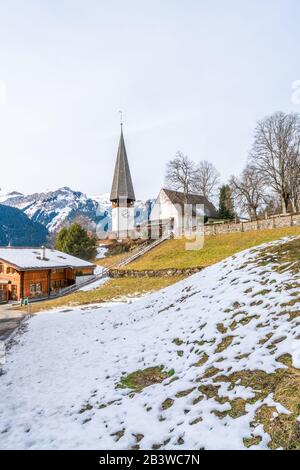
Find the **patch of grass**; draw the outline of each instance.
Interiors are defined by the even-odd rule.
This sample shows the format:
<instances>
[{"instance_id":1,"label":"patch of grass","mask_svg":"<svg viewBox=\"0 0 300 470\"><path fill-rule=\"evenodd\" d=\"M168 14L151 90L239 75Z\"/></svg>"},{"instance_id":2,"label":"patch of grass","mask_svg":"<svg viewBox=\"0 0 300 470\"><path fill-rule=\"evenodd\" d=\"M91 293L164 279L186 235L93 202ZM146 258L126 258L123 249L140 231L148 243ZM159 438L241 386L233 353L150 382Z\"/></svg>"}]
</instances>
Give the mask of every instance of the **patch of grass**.
<instances>
[{"instance_id":1,"label":"patch of grass","mask_svg":"<svg viewBox=\"0 0 300 470\"><path fill-rule=\"evenodd\" d=\"M124 436L125 432L125 428L122 429L114 433L110 434L110 436L115 437L115 441L117 442Z\"/></svg>"},{"instance_id":2,"label":"patch of grass","mask_svg":"<svg viewBox=\"0 0 300 470\"><path fill-rule=\"evenodd\" d=\"M258 306L264 303L263 302L262 300L257 300L259 301L254 301L250 303L250 307Z\"/></svg>"},{"instance_id":3,"label":"patch of grass","mask_svg":"<svg viewBox=\"0 0 300 470\"><path fill-rule=\"evenodd\" d=\"M173 406L174 402L174 400L170 398L168 398L161 404L161 408L164 410L165 410Z\"/></svg>"},{"instance_id":4,"label":"patch of grass","mask_svg":"<svg viewBox=\"0 0 300 470\"><path fill-rule=\"evenodd\" d=\"M199 367L206 363L208 359L208 355L205 353L203 353L200 358L197 362L193 364L193 366L198 367Z\"/></svg>"},{"instance_id":5,"label":"patch of grass","mask_svg":"<svg viewBox=\"0 0 300 470\"><path fill-rule=\"evenodd\" d=\"M264 430L270 435L271 439L269 446L272 449L282 448L285 450L300 450L300 424L294 414L288 415L282 413L278 414L275 407L271 407L264 405L256 411L255 422L263 424Z\"/></svg>"},{"instance_id":6,"label":"patch of grass","mask_svg":"<svg viewBox=\"0 0 300 470\"><path fill-rule=\"evenodd\" d=\"M254 436L250 438L245 438L244 437L243 442L246 448L250 448L251 447L259 444L262 440L263 439L259 436Z\"/></svg>"},{"instance_id":7,"label":"patch of grass","mask_svg":"<svg viewBox=\"0 0 300 470\"><path fill-rule=\"evenodd\" d=\"M261 296L262 294L262 296L267 294L271 292L271 290L269 289L265 289L260 291L259 291L253 294L252 297Z\"/></svg>"},{"instance_id":8,"label":"patch of grass","mask_svg":"<svg viewBox=\"0 0 300 470\"><path fill-rule=\"evenodd\" d=\"M125 253L120 253L118 254L117 254L96 260L95 263L96 264L101 265L99 266L109 267L116 264L118 262L119 262L127 256L129 255Z\"/></svg>"},{"instance_id":9,"label":"patch of grass","mask_svg":"<svg viewBox=\"0 0 300 470\"><path fill-rule=\"evenodd\" d=\"M171 342L178 346L180 346L185 342L179 339L180 338L176 338Z\"/></svg>"},{"instance_id":10,"label":"patch of grass","mask_svg":"<svg viewBox=\"0 0 300 470\"><path fill-rule=\"evenodd\" d=\"M91 411L89 410L93 409L93 406L89 403L87 403L83 405L79 412L79 414L81 414L87 411Z\"/></svg>"},{"instance_id":11,"label":"patch of grass","mask_svg":"<svg viewBox=\"0 0 300 470\"><path fill-rule=\"evenodd\" d=\"M223 323L218 323L217 326L217 330L222 334L226 334L228 329L225 327Z\"/></svg>"},{"instance_id":12,"label":"patch of grass","mask_svg":"<svg viewBox=\"0 0 300 470\"><path fill-rule=\"evenodd\" d=\"M234 336L228 336L224 338L223 338L221 342L217 347L215 352L218 353L222 352L230 346L234 338Z\"/></svg>"},{"instance_id":13,"label":"patch of grass","mask_svg":"<svg viewBox=\"0 0 300 470\"><path fill-rule=\"evenodd\" d=\"M300 317L300 311L291 311L293 312L288 312L290 319L289 317L289 321L293 320Z\"/></svg>"},{"instance_id":14,"label":"patch of grass","mask_svg":"<svg viewBox=\"0 0 300 470\"><path fill-rule=\"evenodd\" d=\"M239 355L234 358L237 360L241 360L249 357L250 355L250 353L246 353Z\"/></svg>"},{"instance_id":15,"label":"patch of grass","mask_svg":"<svg viewBox=\"0 0 300 470\"><path fill-rule=\"evenodd\" d=\"M169 377L173 376L175 372L173 369L169 371L164 370L164 366L159 366L157 367L153 367L147 368L143 370L138 370L129 374L126 376L122 377L120 383L117 387L124 388L128 388L132 389L136 391L140 391L149 386L155 384L160 383Z\"/></svg>"},{"instance_id":16,"label":"patch of grass","mask_svg":"<svg viewBox=\"0 0 300 470\"><path fill-rule=\"evenodd\" d=\"M144 240L136 240L136 241L128 239L121 242L119 242L116 240L107 241L105 244L107 250L105 254L105 257L98 260L94 260L95 264L98 264L102 266L109 267L113 265L121 260L126 258L131 255L132 251L138 249L140 245L144 243Z\"/></svg>"},{"instance_id":17,"label":"patch of grass","mask_svg":"<svg viewBox=\"0 0 300 470\"><path fill-rule=\"evenodd\" d=\"M276 265L273 269L279 272L288 271L294 274L299 273L300 267L300 240L298 237L283 244L272 246L274 247L268 247L260 251L258 258L258 265L262 265L272 263Z\"/></svg>"},{"instance_id":18,"label":"patch of grass","mask_svg":"<svg viewBox=\"0 0 300 470\"><path fill-rule=\"evenodd\" d=\"M208 398L214 398L218 396L218 391L220 387L220 386L209 384L207 385L200 385L199 387L199 391Z\"/></svg>"},{"instance_id":19,"label":"patch of grass","mask_svg":"<svg viewBox=\"0 0 300 470\"><path fill-rule=\"evenodd\" d=\"M259 343L261 345L263 345L268 341L270 340L274 333L268 333L265 337L260 340Z\"/></svg>"},{"instance_id":20,"label":"patch of grass","mask_svg":"<svg viewBox=\"0 0 300 470\"><path fill-rule=\"evenodd\" d=\"M36 313L40 311L67 306L74 306L105 302L113 300L119 300L125 297L133 297L143 295L146 293L157 291L183 279L185 276L174 276L170 277L153 277L149 278L145 277L139 278L135 278L131 277L125 278L112 279L95 290L89 291L78 291L70 295L56 299L39 302L31 304L32 309L32 313ZM24 311L25 311L27 307L23 307Z\"/></svg>"},{"instance_id":21,"label":"patch of grass","mask_svg":"<svg viewBox=\"0 0 300 470\"><path fill-rule=\"evenodd\" d=\"M203 421L203 418L201 417L197 417L199 418L196 418L188 424L192 425L195 425Z\"/></svg>"},{"instance_id":22,"label":"patch of grass","mask_svg":"<svg viewBox=\"0 0 300 470\"><path fill-rule=\"evenodd\" d=\"M180 398L185 397L192 393L195 389L195 387L179 392L177 392L175 396L176 398Z\"/></svg>"},{"instance_id":23,"label":"patch of grass","mask_svg":"<svg viewBox=\"0 0 300 470\"><path fill-rule=\"evenodd\" d=\"M126 266L126 269L135 269L139 270L154 269L179 268L202 267L209 266L222 260L238 252L267 242L274 241L282 237L292 235L300 235L300 227L286 227L274 229L250 232L225 234L206 236L203 249L194 251L189 251L185 249L186 240L168 240L163 243L149 252L141 258Z\"/></svg>"},{"instance_id":24,"label":"patch of grass","mask_svg":"<svg viewBox=\"0 0 300 470\"><path fill-rule=\"evenodd\" d=\"M232 305L233 308L236 309L237 309L241 308L241 304L237 301L235 301Z\"/></svg>"},{"instance_id":25,"label":"patch of grass","mask_svg":"<svg viewBox=\"0 0 300 470\"><path fill-rule=\"evenodd\" d=\"M300 303L300 297L298 297L293 299L292 299L289 301L281 304L281 307L293 306L299 303Z\"/></svg>"},{"instance_id":26,"label":"patch of grass","mask_svg":"<svg viewBox=\"0 0 300 470\"><path fill-rule=\"evenodd\" d=\"M300 449L300 424L298 419L300 408L300 371L292 367L291 356L287 354L278 358L278 361L286 365L286 368L277 370L271 374L258 370L252 371L248 370L236 372L228 376L219 376L214 379L214 383L229 382L232 386L239 385L252 388L255 397L244 401L246 403L255 404L258 400L262 400L271 394L273 394L274 401L279 403L288 410L291 414L278 413L275 408L264 405L257 410L253 425L258 424L262 424L265 431L271 436L270 448L276 449L281 447L285 449ZM232 414L241 413L244 405L240 399L237 399L233 409L232 403ZM210 387L214 397L217 399L217 388Z\"/></svg>"},{"instance_id":27,"label":"patch of grass","mask_svg":"<svg viewBox=\"0 0 300 470\"><path fill-rule=\"evenodd\" d=\"M247 402L245 399L239 398L235 398L237 399L232 400L229 402L231 406L231 410L229 410L228 415L233 418L235 419L240 417L246 414L246 406Z\"/></svg>"},{"instance_id":28,"label":"patch of grass","mask_svg":"<svg viewBox=\"0 0 300 470\"><path fill-rule=\"evenodd\" d=\"M246 294L248 294L252 292L253 290L253 288L249 288L243 292Z\"/></svg>"},{"instance_id":29,"label":"patch of grass","mask_svg":"<svg viewBox=\"0 0 300 470\"><path fill-rule=\"evenodd\" d=\"M213 366L212 366L208 368L207 368L204 374L204 378L208 378L212 377L218 373L219 371L220 373L220 369L217 368Z\"/></svg>"},{"instance_id":30,"label":"patch of grass","mask_svg":"<svg viewBox=\"0 0 300 470\"><path fill-rule=\"evenodd\" d=\"M231 331L234 331L236 329L239 324L240 324L244 326L251 322L253 319L257 319L261 318L257 315L248 316L247 317L246 312L240 312L246 315L245 317L239 320L240 321L235 320L229 325L229 329L230 327Z\"/></svg>"}]
</instances>

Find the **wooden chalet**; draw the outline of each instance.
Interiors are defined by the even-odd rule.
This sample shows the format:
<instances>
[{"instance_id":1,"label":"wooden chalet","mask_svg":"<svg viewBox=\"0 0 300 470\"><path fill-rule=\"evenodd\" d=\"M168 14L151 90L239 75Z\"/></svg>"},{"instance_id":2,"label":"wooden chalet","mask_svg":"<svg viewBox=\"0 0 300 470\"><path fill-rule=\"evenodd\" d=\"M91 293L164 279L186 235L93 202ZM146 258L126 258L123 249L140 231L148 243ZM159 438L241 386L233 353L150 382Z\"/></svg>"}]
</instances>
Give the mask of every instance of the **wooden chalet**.
<instances>
[{"instance_id":1,"label":"wooden chalet","mask_svg":"<svg viewBox=\"0 0 300 470\"><path fill-rule=\"evenodd\" d=\"M19 301L24 298L33 299L44 298L49 297L67 287L75 284L79 284L90 279L94 276L95 265L91 263L73 256L52 249L38 248L0 247L0 302L15 301Z\"/></svg>"}]
</instances>

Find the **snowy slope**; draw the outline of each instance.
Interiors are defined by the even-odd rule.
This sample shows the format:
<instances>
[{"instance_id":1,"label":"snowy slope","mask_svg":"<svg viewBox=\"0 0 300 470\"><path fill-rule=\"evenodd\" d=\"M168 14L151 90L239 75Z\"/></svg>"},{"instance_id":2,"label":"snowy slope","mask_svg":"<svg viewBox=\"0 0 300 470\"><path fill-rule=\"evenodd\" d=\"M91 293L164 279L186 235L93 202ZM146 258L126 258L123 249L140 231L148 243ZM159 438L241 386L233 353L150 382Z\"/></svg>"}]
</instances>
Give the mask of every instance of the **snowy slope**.
<instances>
[{"instance_id":1,"label":"snowy slope","mask_svg":"<svg viewBox=\"0 0 300 470\"><path fill-rule=\"evenodd\" d=\"M109 194L89 197L80 191L75 191L67 187L63 187L55 191L51 191L40 193L36 193L28 195L24 195L18 192L14 192L7 194L0 194L0 203L20 209L30 218L34 221L42 224L51 232L55 232L61 228L64 224L71 222L77 218L81 219L87 227L94 231L97 228L99 232L111 230L111 203L109 199ZM135 216L138 223L146 219L147 215L145 202L140 201L136 202Z\"/></svg>"},{"instance_id":2,"label":"snowy slope","mask_svg":"<svg viewBox=\"0 0 300 470\"><path fill-rule=\"evenodd\" d=\"M268 263L260 263L262 252L251 249L211 267L175 285L130 304L114 304L40 314L29 321L26 328L8 352L4 375L0 377L0 448L50 449L65 448L126 449L131 447L177 449L244 449L246 439L254 439L256 443L252 448L266 448L271 439L261 423L255 421L256 414L263 405L272 410L274 422L292 414L275 397L269 389L264 395L255 382L243 382L243 373L254 374L257 369L268 378L287 367L277 360L284 354L290 353L294 367L300 368L299 323L295 294L300 289L296 285L299 273L287 265L283 272L277 272L274 256ZM130 388L118 388L121 378L132 372L162 365L169 374L163 381L146 387L138 393ZM243 413L232 413L241 401L244 405Z\"/></svg>"}]
</instances>

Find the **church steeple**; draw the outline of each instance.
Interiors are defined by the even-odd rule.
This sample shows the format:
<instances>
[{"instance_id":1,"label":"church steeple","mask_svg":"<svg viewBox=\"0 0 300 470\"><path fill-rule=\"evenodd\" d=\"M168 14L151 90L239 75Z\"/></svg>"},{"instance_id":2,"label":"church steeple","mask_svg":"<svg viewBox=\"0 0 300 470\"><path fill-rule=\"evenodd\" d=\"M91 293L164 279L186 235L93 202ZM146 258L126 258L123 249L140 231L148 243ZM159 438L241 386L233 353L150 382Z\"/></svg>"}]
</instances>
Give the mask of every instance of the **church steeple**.
<instances>
[{"instance_id":1,"label":"church steeple","mask_svg":"<svg viewBox=\"0 0 300 470\"><path fill-rule=\"evenodd\" d=\"M121 121L121 132L116 162L115 167L113 180L110 197L110 201L114 203L118 203L120 199L125 200L129 203L133 203L135 200L135 196L129 166L125 144L123 133L123 125Z\"/></svg>"}]
</instances>

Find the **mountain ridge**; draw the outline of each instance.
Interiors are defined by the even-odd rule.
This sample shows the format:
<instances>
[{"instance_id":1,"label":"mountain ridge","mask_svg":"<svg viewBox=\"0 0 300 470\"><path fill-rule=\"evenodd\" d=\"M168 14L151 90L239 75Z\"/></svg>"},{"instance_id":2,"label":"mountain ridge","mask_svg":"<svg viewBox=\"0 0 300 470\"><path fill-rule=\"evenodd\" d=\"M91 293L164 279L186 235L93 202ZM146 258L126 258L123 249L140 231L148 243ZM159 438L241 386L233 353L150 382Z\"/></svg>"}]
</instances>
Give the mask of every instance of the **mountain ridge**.
<instances>
[{"instance_id":1,"label":"mountain ridge","mask_svg":"<svg viewBox=\"0 0 300 470\"><path fill-rule=\"evenodd\" d=\"M0 246L6 246L10 244L14 246L40 246L47 242L48 230L41 224L32 220L22 211L14 207L10 207L2 204L0 204Z\"/></svg>"},{"instance_id":2,"label":"mountain ridge","mask_svg":"<svg viewBox=\"0 0 300 470\"><path fill-rule=\"evenodd\" d=\"M0 195L0 202L1 204L19 209L27 215L32 220L45 226L50 233L54 233L60 230L64 225L68 225L78 218L92 231L107 232L111 229L111 203L109 199L109 194L105 193L101 195L89 196L80 191L76 191L67 186L65 186L53 191L39 192L26 195L16 191ZM136 221L140 223L147 218L147 209L146 204L142 201L136 201L135 212Z\"/></svg>"}]
</instances>

